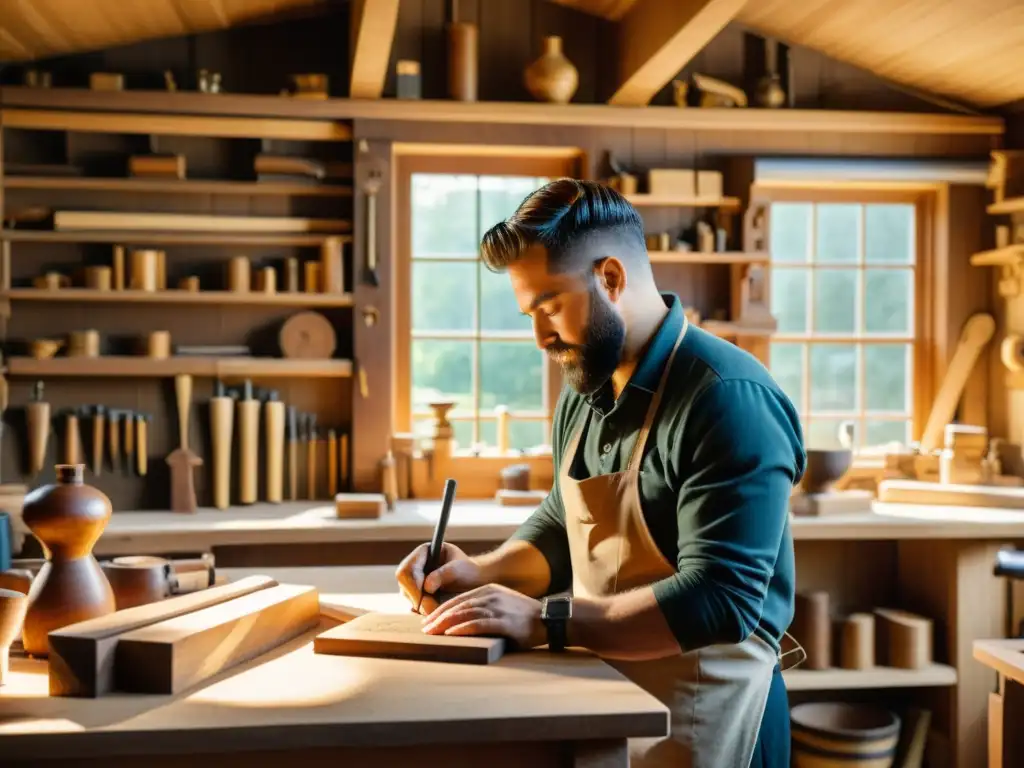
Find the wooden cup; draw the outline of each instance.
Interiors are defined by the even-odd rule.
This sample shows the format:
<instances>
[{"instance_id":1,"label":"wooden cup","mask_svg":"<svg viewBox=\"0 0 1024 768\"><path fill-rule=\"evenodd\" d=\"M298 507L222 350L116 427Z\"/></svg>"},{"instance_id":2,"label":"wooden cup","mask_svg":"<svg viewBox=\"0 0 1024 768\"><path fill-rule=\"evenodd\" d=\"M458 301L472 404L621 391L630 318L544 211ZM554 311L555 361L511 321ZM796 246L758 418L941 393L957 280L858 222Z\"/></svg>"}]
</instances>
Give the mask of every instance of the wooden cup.
<instances>
[{"instance_id":1,"label":"wooden cup","mask_svg":"<svg viewBox=\"0 0 1024 768\"><path fill-rule=\"evenodd\" d=\"M200 280L198 276L189 276L179 280L178 288L190 292L200 292Z\"/></svg>"},{"instance_id":2,"label":"wooden cup","mask_svg":"<svg viewBox=\"0 0 1024 768\"><path fill-rule=\"evenodd\" d=\"M169 357L171 353L171 334L167 331L156 331L148 334L146 352L148 357L155 359L165 359Z\"/></svg>"},{"instance_id":3,"label":"wooden cup","mask_svg":"<svg viewBox=\"0 0 1024 768\"><path fill-rule=\"evenodd\" d=\"M84 269L84 280L86 288L97 290L108 291L112 289L113 281L113 271L111 267L107 266L91 266Z\"/></svg>"},{"instance_id":4,"label":"wooden cup","mask_svg":"<svg viewBox=\"0 0 1024 768\"><path fill-rule=\"evenodd\" d=\"M28 595L14 590L0 589L0 686L4 685L9 669L9 651L11 643L20 635L28 605Z\"/></svg>"},{"instance_id":5,"label":"wooden cup","mask_svg":"<svg viewBox=\"0 0 1024 768\"><path fill-rule=\"evenodd\" d=\"M448 42L448 84L449 98L458 101L473 102L477 100L478 82L478 30L474 24L457 22L449 25L447 30Z\"/></svg>"},{"instance_id":6,"label":"wooden cup","mask_svg":"<svg viewBox=\"0 0 1024 768\"><path fill-rule=\"evenodd\" d=\"M70 287L71 281L69 277L60 273L51 271L33 279L33 286L38 289L47 290L57 290L61 288Z\"/></svg>"},{"instance_id":7,"label":"wooden cup","mask_svg":"<svg viewBox=\"0 0 1024 768\"><path fill-rule=\"evenodd\" d=\"M102 569L114 593L117 611L162 600L170 595L173 582L171 562L163 558L148 556L124 556L101 564Z\"/></svg>"},{"instance_id":8,"label":"wooden cup","mask_svg":"<svg viewBox=\"0 0 1024 768\"><path fill-rule=\"evenodd\" d=\"M304 263L305 282L305 293L319 293L321 290L321 266L319 262L313 261L308 261Z\"/></svg>"},{"instance_id":9,"label":"wooden cup","mask_svg":"<svg viewBox=\"0 0 1024 768\"><path fill-rule=\"evenodd\" d=\"M229 261L228 270L228 289L233 292L240 292L249 293L251 285L251 265L248 257L244 256L235 256Z\"/></svg>"},{"instance_id":10,"label":"wooden cup","mask_svg":"<svg viewBox=\"0 0 1024 768\"><path fill-rule=\"evenodd\" d=\"M277 275L276 270L272 267L263 267L257 272L256 279L256 291L268 294L276 294L277 290Z\"/></svg>"},{"instance_id":11,"label":"wooden cup","mask_svg":"<svg viewBox=\"0 0 1024 768\"><path fill-rule=\"evenodd\" d=\"M100 356L100 336L98 331L94 330L86 330L82 331L74 331L69 334L67 348L67 353L69 357L87 357L92 358Z\"/></svg>"},{"instance_id":12,"label":"wooden cup","mask_svg":"<svg viewBox=\"0 0 1024 768\"><path fill-rule=\"evenodd\" d=\"M131 252L131 274L130 289L153 292L158 290L160 256L157 250L136 250Z\"/></svg>"}]
</instances>

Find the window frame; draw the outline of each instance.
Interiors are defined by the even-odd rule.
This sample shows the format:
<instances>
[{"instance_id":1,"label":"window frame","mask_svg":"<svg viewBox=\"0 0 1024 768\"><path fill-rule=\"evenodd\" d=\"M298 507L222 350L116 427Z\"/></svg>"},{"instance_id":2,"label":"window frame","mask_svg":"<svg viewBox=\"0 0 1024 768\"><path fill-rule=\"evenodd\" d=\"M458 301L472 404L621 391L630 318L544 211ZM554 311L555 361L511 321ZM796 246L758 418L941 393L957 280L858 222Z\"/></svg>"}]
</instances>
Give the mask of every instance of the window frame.
<instances>
[{"instance_id":1,"label":"window frame","mask_svg":"<svg viewBox=\"0 0 1024 768\"><path fill-rule=\"evenodd\" d=\"M422 417L412 412L412 366L411 357L413 336L412 321L412 176L418 173L582 178L583 153L577 148L542 148L412 145L404 151L399 146L395 148L395 210L393 240L396 244L395 276L392 299L394 310L392 424L396 432L412 433L415 420ZM550 435L552 414L562 385L559 368L549 357L543 356L543 412L520 415L510 414L510 421L543 421L547 443ZM472 419L480 423L492 421L495 417L478 411L475 417L450 415L452 422ZM501 341L502 332L493 332L494 340ZM459 446L459 454L465 454L470 446ZM454 332L452 338L462 338L462 332ZM474 388L478 389L480 383L474 379ZM482 338L487 341L488 335L485 331ZM447 335L438 331L437 337Z\"/></svg>"},{"instance_id":2,"label":"window frame","mask_svg":"<svg viewBox=\"0 0 1024 768\"><path fill-rule=\"evenodd\" d=\"M932 406L934 366L933 353L934 323L939 299L935 277L936 229L936 204L942 185L877 181L832 182L816 179L795 181L776 180L756 181L751 188L751 206L761 204L766 206L769 233L772 225L770 217L771 204L777 202L878 204L893 203L912 204L915 208L915 246L913 331L911 335L913 376L912 391L910 441L919 441ZM847 339L824 335L816 342L813 330L803 335L808 344L847 341L860 345L873 343L870 337ZM770 366L770 343L787 340L783 334L775 333L769 340L766 365ZM769 282L774 275L774 264L768 261ZM862 410L856 417L859 423L865 415ZM803 419L802 405L797 403Z\"/></svg>"}]
</instances>

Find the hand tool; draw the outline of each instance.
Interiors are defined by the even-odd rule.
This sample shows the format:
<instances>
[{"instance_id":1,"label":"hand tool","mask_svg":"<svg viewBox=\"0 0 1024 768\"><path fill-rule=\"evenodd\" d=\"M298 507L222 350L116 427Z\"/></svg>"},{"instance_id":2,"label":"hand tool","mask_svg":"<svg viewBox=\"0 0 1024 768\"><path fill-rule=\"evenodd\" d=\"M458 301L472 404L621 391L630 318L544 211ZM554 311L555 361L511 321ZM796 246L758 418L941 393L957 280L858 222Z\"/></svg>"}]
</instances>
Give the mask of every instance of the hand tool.
<instances>
[{"instance_id":1,"label":"hand tool","mask_svg":"<svg viewBox=\"0 0 1024 768\"><path fill-rule=\"evenodd\" d=\"M92 421L91 428L92 436L91 440L92 462L92 470L94 475L100 476L102 472L104 453L104 442L105 408L103 405L96 405L92 407Z\"/></svg>"},{"instance_id":2,"label":"hand tool","mask_svg":"<svg viewBox=\"0 0 1024 768\"><path fill-rule=\"evenodd\" d=\"M80 463L80 451L81 441L78 410L74 409L66 409L60 413L64 420L62 463L72 465Z\"/></svg>"},{"instance_id":3,"label":"hand tool","mask_svg":"<svg viewBox=\"0 0 1024 768\"><path fill-rule=\"evenodd\" d=\"M192 376L187 374L175 375L175 391L178 414L180 446L165 458L171 473L171 510L178 512L194 512L197 506L194 483L194 468L203 464L202 460L190 450L188 441L189 421L192 391Z\"/></svg>"},{"instance_id":4,"label":"hand tool","mask_svg":"<svg viewBox=\"0 0 1024 768\"><path fill-rule=\"evenodd\" d=\"M266 501L273 503L281 503L283 493L283 468L285 405L280 399L277 391L273 390L267 393L267 398L264 407L264 418L266 426Z\"/></svg>"},{"instance_id":5,"label":"hand tool","mask_svg":"<svg viewBox=\"0 0 1024 768\"><path fill-rule=\"evenodd\" d=\"M42 400L44 393L44 386L42 381L37 381L33 386L30 403L26 404L30 475L35 476L41 471L45 463L50 425L50 404Z\"/></svg>"},{"instance_id":6,"label":"hand tool","mask_svg":"<svg viewBox=\"0 0 1024 768\"><path fill-rule=\"evenodd\" d=\"M123 441L125 458L124 471L129 475L134 474L135 434L135 416L134 412L130 410L126 410L123 415Z\"/></svg>"},{"instance_id":7,"label":"hand tool","mask_svg":"<svg viewBox=\"0 0 1024 768\"><path fill-rule=\"evenodd\" d=\"M287 406L287 432L289 477L288 475L289 500L296 501L298 496L297 490L298 472L298 444L299 440L298 415L295 406Z\"/></svg>"},{"instance_id":8,"label":"hand tool","mask_svg":"<svg viewBox=\"0 0 1024 768\"><path fill-rule=\"evenodd\" d=\"M350 490L349 474L349 437L347 432L342 432L338 437L339 480L342 491L346 491Z\"/></svg>"},{"instance_id":9,"label":"hand tool","mask_svg":"<svg viewBox=\"0 0 1024 768\"><path fill-rule=\"evenodd\" d=\"M232 397L226 394L223 383L219 379L215 384L214 394L209 403L209 412L213 460L213 504L218 509L226 509L230 504L230 476L234 413L235 404Z\"/></svg>"},{"instance_id":10,"label":"hand tool","mask_svg":"<svg viewBox=\"0 0 1024 768\"><path fill-rule=\"evenodd\" d=\"M308 431L307 454L307 488L308 498L314 501L317 497L317 485L316 481L317 471L317 445L316 414L307 414Z\"/></svg>"},{"instance_id":11,"label":"hand tool","mask_svg":"<svg viewBox=\"0 0 1024 768\"><path fill-rule=\"evenodd\" d=\"M237 405L238 414L239 462L239 503L249 504L257 502L258 486L258 454L260 401L254 397L252 382L248 379L244 380L242 396Z\"/></svg>"},{"instance_id":12,"label":"hand tool","mask_svg":"<svg viewBox=\"0 0 1024 768\"><path fill-rule=\"evenodd\" d=\"M376 226L377 222L376 203L376 198L382 183L382 173L376 169L371 169L368 173L367 179L364 185L366 212L366 229L363 280L364 284L375 287L379 285L379 280L377 272L377 249Z\"/></svg>"},{"instance_id":13,"label":"hand tool","mask_svg":"<svg viewBox=\"0 0 1024 768\"><path fill-rule=\"evenodd\" d=\"M327 429L327 453L328 475L328 492L329 498L333 499L338 492L337 483L338 466L336 433L334 429Z\"/></svg>"},{"instance_id":14,"label":"hand tool","mask_svg":"<svg viewBox=\"0 0 1024 768\"><path fill-rule=\"evenodd\" d=\"M120 421L121 411L113 409L108 409L107 414L107 423L109 450L111 471L117 472L121 470L120 425Z\"/></svg>"},{"instance_id":15,"label":"hand tool","mask_svg":"<svg viewBox=\"0 0 1024 768\"><path fill-rule=\"evenodd\" d=\"M150 418L149 414L141 413L137 413L135 422L136 430L136 456L137 472L140 477L146 476L148 469L148 422Z\"/></svg>"},{"instance_id":16,"label":"hand tool","mask_svg":"<svg viewBox=\"0 0 1024 768\"><path fill-rule=\"evenodd\" d=\"M422 602L426 577L440 566L440 560L444 542L444 538L457 487L456 481L451 477L446 480L440 515L436 524L431 542L429 546L423 574L424 580L420 590L421 594L415 612L419 613Z\"/></svg>"}]
</instances>

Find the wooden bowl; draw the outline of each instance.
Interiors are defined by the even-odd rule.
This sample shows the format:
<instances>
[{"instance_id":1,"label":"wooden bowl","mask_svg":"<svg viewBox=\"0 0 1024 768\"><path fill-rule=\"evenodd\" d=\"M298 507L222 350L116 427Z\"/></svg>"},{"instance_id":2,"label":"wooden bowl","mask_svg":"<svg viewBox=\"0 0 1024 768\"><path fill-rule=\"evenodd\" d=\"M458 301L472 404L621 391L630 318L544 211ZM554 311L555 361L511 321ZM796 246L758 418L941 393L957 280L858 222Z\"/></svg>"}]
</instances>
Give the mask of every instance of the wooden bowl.
<instances>
[{"instance_id":1,"label":"wooden bowl","mask_svg":"<svg viewBox=\"0 0 1024 768\"><path fill-rule=\"evenodd\" d=\"M852 451L848 449L808 449L807 454L807 466L801 484L805 493L824 493L829 491L834 483L845 473L852 463Z\"/></svg>"},{"instance_id":2,"label":"wooden bowl","mask_svg":"<svg viewBox=\"0 0 1024 768\"><path fill-rule=\"evenodd\" d=\"M815 702L796 705L791 710L792 755L794 768L821 768L840 764L847 768L891 768L895 758L900 729L900 719L894 712L865 705L837 702Z\"/></svg>"}]
</instances>

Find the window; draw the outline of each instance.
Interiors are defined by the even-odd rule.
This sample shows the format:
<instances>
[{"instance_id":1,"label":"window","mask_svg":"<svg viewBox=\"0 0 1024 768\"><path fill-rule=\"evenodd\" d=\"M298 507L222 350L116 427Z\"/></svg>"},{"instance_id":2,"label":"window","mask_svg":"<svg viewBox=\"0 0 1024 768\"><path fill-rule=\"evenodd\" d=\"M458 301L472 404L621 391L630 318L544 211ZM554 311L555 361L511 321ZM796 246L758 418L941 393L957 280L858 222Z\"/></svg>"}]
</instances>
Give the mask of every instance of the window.
<instances>
[{"instance_id":1,"label":"window","mask_svg":"<svg viewBox=\"0 0 1024 768\"><path fill-rule=\"evenodd\" d=\"M844 195L787 190L785 195L769 194L769 254L771 262L771 309L779 324L770 346L769 369L800 411L808 449L838 448L843 422L853 422L855 448L868 448L895 441L907 444L915 437L915 392L919 373L916 341L920 324L920 205L913 194L872 194L868 191Z\"/></svg>"},{"instance_id":2,"label":"window","mask_svg":"<svg viewBox=\"0 0 1024 768\"><path fill-rule=\"evenodd\" d=\"M396 404L396 427L423 437L433 434L433 416L428 403L447 400L456 404L449 414L458 450L483 449L497 445L497 408L504 405L509 415L509 448L527 450L549 444L551 410L557 390L552 393L549 363L536 345L530 318L521 314L507 274L491 272L479 259L479 243L485 231L515 210L525 197L552 178L573 173L562 157L553 162L498 162L493 158L428 158L406 158L402 164L399 223L407 231L398 233L401 249L397 304L400 308Z\"/></svg>"}]
</instances>

